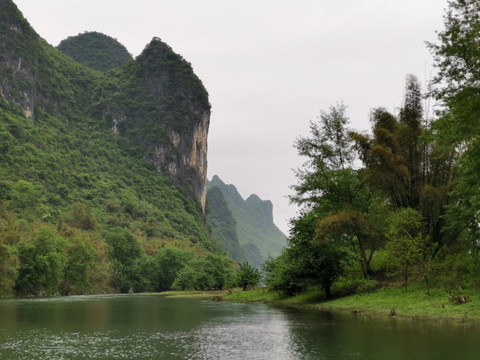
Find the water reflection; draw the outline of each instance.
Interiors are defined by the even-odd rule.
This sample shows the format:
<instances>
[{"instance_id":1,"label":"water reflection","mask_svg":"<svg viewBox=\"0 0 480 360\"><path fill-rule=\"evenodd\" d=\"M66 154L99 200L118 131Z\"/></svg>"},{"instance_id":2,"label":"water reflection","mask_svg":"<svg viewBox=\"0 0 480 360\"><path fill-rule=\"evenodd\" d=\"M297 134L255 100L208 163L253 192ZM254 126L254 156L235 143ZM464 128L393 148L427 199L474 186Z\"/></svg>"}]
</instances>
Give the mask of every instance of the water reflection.
<instances>
[{"instance_id":1,"label":"water reflection","mask_svg":"<svg viewBox=\"0 0 480 360\"><path fill-rule=\"evenodd\" d=\"M426 359L477 359L476 346L480 330L476 327L448 326L408 321L393 321L386 319L367 319L346 314L334 314L287 308L275 308L267 305L169 299L156 296L100 296L20 300L0 300L0 359L168 359L266 359L393 359L421 360Z\"/></svg>"},{"instance_id":2,"label":"water reflection","mask_svg":"<svg viewBox=\"0 0 480 360\"><path fill-rule=\"evenodd\" d=\"M248 304L245 312L237 311L236 316L231 316L215 319L210 321L200 329L194 333L193 347L189 352L193 355L189 359L300 359L301 352L290 330L290 324L282 312L258 305L255 314L249 313Z\"/></svg>"}]
</instances>

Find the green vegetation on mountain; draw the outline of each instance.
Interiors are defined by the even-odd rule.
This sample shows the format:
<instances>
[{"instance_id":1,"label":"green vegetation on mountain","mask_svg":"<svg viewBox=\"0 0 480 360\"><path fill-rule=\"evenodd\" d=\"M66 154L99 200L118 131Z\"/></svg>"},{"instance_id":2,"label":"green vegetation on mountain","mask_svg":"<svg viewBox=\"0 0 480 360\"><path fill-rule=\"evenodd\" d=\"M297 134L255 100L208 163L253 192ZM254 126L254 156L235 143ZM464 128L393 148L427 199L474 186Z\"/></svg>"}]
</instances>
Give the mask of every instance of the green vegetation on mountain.
<instances>
[{"instance_id":1,"label":"green vegetation on mountain","mask_svg":"<svg viewBox=\"0 0 480 360\"><path fill-rule=\"evenodd\" d=\"M60 42L57 48L65 54L71 57L79 63L99 71L107 71L121 66L127 62L133 59L125 47L115 39L97 32L85 32L75 36L71 36Z\"/></svg>"},{"instance_id":2,"label":"green vegetation on mountain","mask_svg":"<svg viewBox=\"0 0 480 360\"><path fill-rule=\"evenodd\" d=\"M267 257L278 255L286 242L286 237L273 223L272 205L271 201L263 201L256 195L252 195L244 201L234 185L227 185L216 175L207 184L209 191L207 195L210 206L209 222L216 234L222 233L218 237L228 254L235 253L238 261L242 261L242 257L255 266L259 267ZM233 215L234 223L229 219L229 212ZM222 192L224 205L218 191ZM222 211L227 204L228 212Z\"/></svg>"},{"instance_id":3,"label":"green vegetation on mountain","mask_svg":"<svg viewBox=\"0 0 480 360\"><path fill-rule=\"evenodd\" d=\"M0 1L0 295L74 294L99 292L163 290L170 288L180 275L192 271L197 274L186 288L215 289L224 286L232 271L230 259L220 256L221 248L211 233L202 209L202 180L205 188L204 163L206 144L200 144L200 139L206 142L210 107L207 93L187 62L158 39L154 39L137 59L108 72L101 72L80 64L45 42L33 30L12 1ZM164 260L163 254L169 250L178 260L175 266ZM114 59L119 55L115 52L108 55Z\"/></svg>"},{"instance_id":4,"label":"green vegetation on mountain","mask_svg":"<svg viewBox=\"0 0 480 360\"><path fill-rule=\"evenodd\" d=\"M214 234L229 257L236 261L241 262L246 260L239 242L236 227L236 222L231 211L230 210L221 190L217 187L212 187L207 191L208 207L208 220Z\"/></svg>"},{"instance_id":5,"label":"green vegetation on mountain","mask_svg":"<svg viewBox=\"0 0 480 360\"><path fill-rule=\"evenodd\" d=\"M419 81L412 75L407 75L404 98L398 115L392 114L382 107L371 111L371 134L360 133L349 128L346 106L339 104L321 112L317 121L310 123L310 136L298 138L295 144L299 154L307 159L305 166L297 171L298 182L291 200L301 206L300 215L292 221L292 237L280 256L265 263L266 283L271 288L294 294L314 288L321 288L325 297L376 291L376 295L366 297L380 306L383 298L381 287L399 287L405 293L422 291L437 302L439 294L443 293L443 303L458 305L478 301L480 278L479 213L479 151L480 147L478 115L480 110L479 73L480 3L475 0L450 1L445 20L445 30L439 32L439 44L429 44L438 72L431 95L438 101L438 110L432 119L421 106L424 99ZM352 304L347 299L338 304ZM396 291L386 291L388 297Z\"/></svg>"}]
</instances>

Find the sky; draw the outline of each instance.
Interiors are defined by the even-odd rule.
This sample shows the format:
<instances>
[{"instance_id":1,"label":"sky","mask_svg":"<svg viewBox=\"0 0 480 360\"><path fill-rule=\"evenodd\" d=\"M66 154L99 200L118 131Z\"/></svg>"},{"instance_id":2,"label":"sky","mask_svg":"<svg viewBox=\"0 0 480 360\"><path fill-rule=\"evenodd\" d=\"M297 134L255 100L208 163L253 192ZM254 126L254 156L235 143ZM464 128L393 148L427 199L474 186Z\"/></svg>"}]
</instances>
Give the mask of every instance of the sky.
<instances>
[{"instance_id":1,"label":"sky","mask_svg":"<svg viewBox=\"0 0 480 360\"><path fill-rule=\"evenodd\" d=\"M226 184L234 184L245 200L252 193L273 203L275 224L288 236L290 219L296 216L298 208L289 203L290 187L297 183L294 171L306 161L298 156L293 144L299 136L309 136L309 121L316 121L321 110L341 102L346 105L351 129L368 130L370 109L382 106L396 114L402 103L406 74L414 74L424 85L432 76L432 57L425 45L425 41L437 42L436 31L441 31L447 0L188 0L41 0L13 0L41 37L54 46L67 37L88 31L98 31L115 38L124 45L133 56L138 56L153 37L159 37L192 64L193 69L208 91L212 110L208 143L208 179L217 174Z\"/></svg>"}]
</instances>

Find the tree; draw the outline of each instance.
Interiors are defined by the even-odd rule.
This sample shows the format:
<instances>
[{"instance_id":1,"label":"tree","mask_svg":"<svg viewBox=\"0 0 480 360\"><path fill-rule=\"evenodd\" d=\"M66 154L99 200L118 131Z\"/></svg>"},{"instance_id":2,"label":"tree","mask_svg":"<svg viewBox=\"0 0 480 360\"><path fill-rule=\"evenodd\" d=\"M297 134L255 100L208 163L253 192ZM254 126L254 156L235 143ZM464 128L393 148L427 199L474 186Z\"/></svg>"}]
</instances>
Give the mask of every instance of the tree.
<instances>
[{"instance_id":1,"label":"tree","mask_svg":"<svg viewBox=\"0 0 480 360\"><path fill-rule=\"evenodd\" d=\"M480 80L480 49L478 45L480 41L480 2L476 0L451 0L444 18L445 29L438 33L439 43L426 43L434 57L434 64L437 70L437 74L433 82L435 86L433 93L437 99L443 101L450 111L455 112L454 120L456 124L454 137L460 135L460 141L465 136L470 137L476 135L479 129L476 119L480 106L480 90L477 85Z\"/></svg>"},{"instance_id":2,"label":"tree","mask_svg":"<svg viewBox=\"0 0 480 360\"><path fill-rule=\"evenodd\" d=\"M228 284L232 282L232 278L234 277L234 273L231 267L231 260L225 257L209 253L200 259L199 264L202 270L200 272L199 276L202 283L207 284L210 290L219 290L224 288Z\"/></svg>"},{"instance_id":3,"label":"tree","mask_svg":"<svg viewBox=\"0 0 480 360\"><path fill-rule=\"evenodd\" d=\"M423 223L424 219L420 213L412 209L402 209L393 215L390 223L390 227L388 235L389 239L387 244L387 248L389 255L390 273L393 275L398 274L403 278L405 287L407 288L410 276L416 271L418 266L423 262L427 262L431 251L429 251L428 237L423 232L425 228ZM428 274L424 273L423 275L426 280L428 287Z\"/></svg>"},{"instance_id":4,"label":"tree","mask_svg":"<svg viewBox=\"0 0 480 360\"><path fill-rule=\"evenodd\" d=\"M375 214L376 204L375 194L366 186L362 180L363 171L354 168L356 158L351 133L348 127L348 119L345 105L339 104L331 107L329 112L321 111L318 123L310 123L310 137L300 137L295 144L300 155L308 158L302 169L297 170L298 184L292 187L296 193L291 197L291 201L304 207L304 212L298 220L293 222L295 235L293 241L300 236L302 245L306 243L301 232L308 234L309 240L322 239L323 244L335 243L335 248L342 247L349 247L358 254L363 274L366 278L372 274L370 264L374 253L382 243L383 237L372 218ZM315 222L307 226L302 225L307 219ZM326 251L331 249L321 246L318 250L322 249ZM315 230L311 232L311 225ZM325 264L329 261L325 258Z\"/></svg>"},{"instance_id":5,"label":"tree","mask_svg":"<svg viewBox=\"0 0 480 360\"><path fill-rule=\"evenodd\" d=\"M23 295L36 295L41 294L52 295L60 292L60 285L63 279L64 271L67 260L65 249L65 240L61 238L48 228L40 228L38 232L32 239L22 241L19 245L19 258L20 264L18 272L18 277L16 285L17 292Z\"/></svg>"},{"instance_id":6,"label":"tree","mask_svg":"<svg viewBox=\"0 0 480 360\"><path fill-rule=\"evenodd\" d=\"M331 291L333 283L344 275L348 267L352 265L354 257L343 240L331 237L320 237L316 235L317 222L320 220L314 208L311 212L305 212L299 217L293 220L292 236L289 240L288 245L276 259L267 259L264 265L265 279L267 286L273 289L283 290L292 295L306 289L311 286L320 286L324 289L326 298L331 297Z\"/></svg>"},{"instance_id":7,"label":"tree","mask_svg":"<svg viewBox=\"0 0 480 360\"><path fill-rule=\"evenodd\" d=\"M19 264L18 258L17 245L21 238L21 234L17 225L15 216L7 210L7 203L5 202L0 203L0 296L11 295L14 293L14 288L18 273L17 271Z\"/></svg>"},{"instance_id":8,"label":"tree","mask_svg":"<svg viewBox=\"0 0 480 360\"><path fill-rule=\"evenodd\" d=\"M105 237L105 240L111 247L109 254L112 263L113 275L116 284L122 292L127 292L134 289L138 285L139 263L143 254L143 249L140 244L129 230L117 227L112 229Z\"/></svg>"},{"instance_id":9,"label":"tree","mask_svg":"<svg viewBox=\"0 0 480 360\"><path fill-rule=\"evenodd\" d=\"M244 291L249 287L253 287L257 286L260 282L261 278L261 274L259 270L250 265L248 262L245 262L240 264L239 268L236 275L236 281L237 285L242 287Z\"/></svg>"},{"instance_id":10,"label":"tree","mask_svg":"<svg viewBox=\"0 0 480 360\"><path fill-rule=\"evenodd\" d=\"M480 222L480 215L478 211L480 204L478 180L480 173L480 168L478 164L478 157L480 153L480 146L478 137L480 130L478 119L480 112L480 89L478 85L480 78L480 31L480 2L476 0L451 0L444 18L444 29L438 33L438 43L427 43L434 57L434 64L437 70L437 75L434 79L432 93L435 97L444 107L440 117L436 123L437 137L443 139L458 155L459 159L455 162L458 182L454 190L450 195L455 201L448 206L444 217L446 222L446 229L453 240L462 236L466 237L473 247L473 252L477 253L478 243L478 226Z\"/></svg>"},{"instance_id":11,"label":"tree","mask_svg":"<svg viewBox=\"0 0 480 360\"><path fill-rule=\"evenodd\" d=\"M355 159L354 156L353 145L350 140L349 129L346 127L349 120L346 114L346 106L342 103L330 107L329 112L321 111L317 122L310 121L310 137L299 137L296 141L294 145L297 149L299 155L308 158L301 169L297 169L296 175L299 180L297 185L291 186L295 193L290 199L293 202L307 207L316 205L320 202L323 202L324 197L329 194L333 195L332 187L335 181L332 177L339 171L351 168Z\"/></svg>"},{"instance_id":12,"label":"tree","mask_svg":"<svg viewBox=\"0 0 480 360\"><path fill-rule=\"evenodd\" d=\"M185 290L192 290L195 288L196 284L196 279L198 272L196 269L190 266L187 266L183 268L178 272L177 277L172 285L173 290L174 289Z\"/></svg>"},{"instance_id":13,"label":"tree","mask_svg":"<svg viewBox=\"0 0 480 360\"><path fill-rule=\"evenodd\" d=\"M349 243L341 236L335 236L331 234L325 235L318 232L319 222L332 216L324 218L319 217L314 209L302 217L298 218L292 222L292 237L286 250L293 261L294 272L291 273L292 279L302 289L314 285L319 285L324 289L326 298L331 297L331 290L332 286L341 276L345 275L347 268L352 265L354 257L349 249Z\"/></svg>"},{"instance_id":14,"label":"tree","mask_svg":"<svg viewBox=\"0 0 480 360\"><path fill-rule=\"evenodd\" d=\"M71 212L71 215L69 219L69 223L71 226L86 230L95 230L97 226L97 222L95 216L93 215L89 206L83 203L78 202L73 204Z\"/></svg>"},{"instance_id":15,"label":"tree","mask_svg":"<svg viewBox=\"0 0 480 360\"><path fill-rule=\"evenodd\" d=\"M182 250L172 245L167 245L160 249L154 258L155 276L153 280L154 288L158 291L169 290L177 277L178 277L180 271L193 261L193 253Z\"/></svg>"},{"instance_id":16,"label":"tree","mask_svg":"<svg viewBox=\"0 0 480 360\"><path fill-rule=\"evenodd\" d=\"M68 261L67 261L64 272L64 278L61 286L62 288L62 293L67 295L72 294L83 294L90 290L89 270L94 266L95 252L91 241L88 237L77 234L77 235L67 240L66 251Z\"/></svg>"},{"instance_id":17,"label":"tree","mask_svg":"<svg viewBox=\"0 0 480 360\"><path fill-rule=\"evenodd\" d=\"M365 182L372 191L379 191L393 211L410 208L421 212L424 219L424 232L431 242L438 245L437 250L454 242L456 237L452 233L445 231L445 215L447 207L452 201L450 194L457 180L457 176L454 166L457 155L456 150L446 145L445 140L438 137L436 123L431 124L422 118L421 92L418 80L413 75L408 75L406 81L405 94L402 107L398 118L380 107L372 111L371 119L373 124L371 137L360 134L352 134L366 169L363 175Z\"/></svg>"}]
</instances>

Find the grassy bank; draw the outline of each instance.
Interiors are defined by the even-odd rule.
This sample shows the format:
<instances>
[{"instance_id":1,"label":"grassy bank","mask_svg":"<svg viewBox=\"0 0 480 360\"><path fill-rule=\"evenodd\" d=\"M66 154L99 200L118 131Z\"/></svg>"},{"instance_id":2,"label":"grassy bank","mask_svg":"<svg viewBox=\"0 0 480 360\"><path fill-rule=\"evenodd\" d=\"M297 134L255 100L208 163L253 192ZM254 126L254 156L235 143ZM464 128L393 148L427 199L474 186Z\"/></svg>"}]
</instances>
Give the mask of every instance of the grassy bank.
<instances>
[{"instance_id":1,"label":"grassy bank","mask_svg":"<svg viewBox=\"0 0 480 360\"><path fill-rule=\"evenodd\" d=\"M480 294L472 291L467 294L463 294L460 299L468 301L460 304L458 300L459 296L455 296L454 299L450 299L447 293L442 289L434 289L428 295L422 287L405 290L404 288L383 288L371 293L360 295L354 295L318 304L317 306L322 308L334 310L349 310L356 313L361 313L377 315L407 317L422 319L431 319L465 321L469 320L480 321Z\"/></svg>"},{"instance_id":2,"label":"grassy bank","mask_svg":"<svg viewBox=\"0 0 480 360\"><path fill-rule=\"evenodd\" d=\"M237 289L226 291L201 292L195 291L172 291L161 294L173 298L209 299L245 302L258 302L309 307L313 309L333 311L345 311L366 316L391 316L418 319L424 319L444 321L469 321L480 322L480 293L473 290L467 291L461 296L469 301L461 304L455 304L443 289L432 289L429 296L422 285L414 285L407 288L383 288L367 294L353 295L332 300L324 301L324 294L320 289L314 288L295 296L288 296L281 292L262 289L255 289L244 291Z\"/></svg>"},{"instance_id":3,"label":"grassy bank","mask_svg":"<svg viewBox=\"0 0 480 360\"><path fill-rule=\"evenodd\" d=\"M431 319L461 321L480 321L480 293L473 291L467 291L461 296L469 302L456 304L443 289L437 289L431 290L429 295L422 286L410 286L407 290L403 288L383 288L367 294L353 295L332 300L324 301L324 295L322 291L314 288L296 296L290 297L278 292L257 289L244 292L235 292L224 297L228 300L239 301L255 301L308 306L313 308L334 311L349 311L355 314L362 314L368 316L386 316L407 317L417 319Z\"/></svg>"}]
</instances>

